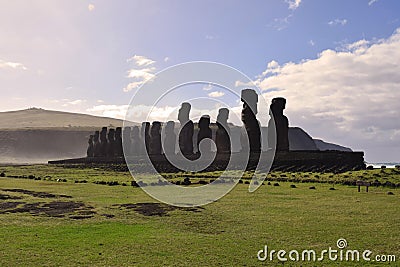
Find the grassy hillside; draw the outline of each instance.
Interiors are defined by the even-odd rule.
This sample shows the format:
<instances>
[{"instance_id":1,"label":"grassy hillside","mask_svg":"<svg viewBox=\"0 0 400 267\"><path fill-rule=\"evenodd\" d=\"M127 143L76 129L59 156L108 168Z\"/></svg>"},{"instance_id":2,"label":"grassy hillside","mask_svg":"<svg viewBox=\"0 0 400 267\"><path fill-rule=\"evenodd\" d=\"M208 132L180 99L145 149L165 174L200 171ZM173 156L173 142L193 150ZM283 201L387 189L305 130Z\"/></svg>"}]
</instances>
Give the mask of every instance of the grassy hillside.
<instances>
[{"instance_id":1,"label":"grassy hillside","mask_svg":"<svg viewBox=\"0 0 400 267\"><path fill-rule=\"evenodd\" d=\"M80 128L94 127L99 128L105 126L111 126L115 127L122 126L123 121L118 119L81 114L47 110L35 108L30 109L5 112L0 112L0 129L13 129L36 128L71 128L82 127Z\"/></svg>"}]
</instances>

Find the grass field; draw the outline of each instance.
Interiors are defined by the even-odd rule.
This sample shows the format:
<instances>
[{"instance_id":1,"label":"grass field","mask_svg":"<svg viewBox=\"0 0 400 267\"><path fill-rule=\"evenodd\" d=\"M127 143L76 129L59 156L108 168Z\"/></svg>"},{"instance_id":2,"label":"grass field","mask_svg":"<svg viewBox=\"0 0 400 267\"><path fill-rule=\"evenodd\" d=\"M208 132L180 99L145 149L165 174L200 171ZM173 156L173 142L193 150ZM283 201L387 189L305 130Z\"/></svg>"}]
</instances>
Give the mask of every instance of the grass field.
<instances>
[{"instance_id":1,"label":"grass field","mask_svg":"<svg viewBox=\"0 0 400 267\"><path fill-rule=\"evenodd\" d=\"M340 174L291 173L270 173L267 178L271 185L267 183L254 193L248 193L248 184L238 184L233 191L215 203L198 208L175 208L158 203L143 192L140 188L129 186L132 179L129 173L112 171L101 168L94 169L64 168L58 166L33 165L29 166L0 166L0 170L5 176L0 178L0 266L223 266L397 266L400 259L400 189L393 187L400 182L400 173L394 169L363 171ZM397 262L393 263L329 261L327 255L323 262L300 262L258 261L256 253L267 245L271 249L298 250L313 249L318 253L330 247L335 249L338 238L346 238L349 249L363 251L368 249L373 252L371 259L378 255L396 255ZM342 183L359 179L378 182L388 186L370 187L368 194L363 187L361 194L357 192L357 187ZM214 174L204 174L194 179L210 179ZM117 182L114 187L97 183L101 182ZM183 179L186 174L178 174L171 179Z\"/></svg>"}]
</instances>

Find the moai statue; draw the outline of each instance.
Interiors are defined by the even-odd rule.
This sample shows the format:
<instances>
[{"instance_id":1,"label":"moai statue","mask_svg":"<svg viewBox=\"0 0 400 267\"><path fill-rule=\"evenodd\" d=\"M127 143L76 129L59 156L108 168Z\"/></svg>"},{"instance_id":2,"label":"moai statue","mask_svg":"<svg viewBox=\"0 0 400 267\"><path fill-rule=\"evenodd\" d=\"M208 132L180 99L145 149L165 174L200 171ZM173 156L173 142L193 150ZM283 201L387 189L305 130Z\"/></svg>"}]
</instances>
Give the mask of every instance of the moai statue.
<instances>
[{"instance_id":1,"label":"moai statue","mask_svg":"<svg viewBox=\"0 0 400 267\"><path fill-rule=\"evenodd\" d=\"M202 146L203 153L210 153L211 151L211 147L212 131L210 127L210 117L207 115L203 115L200 119L198 123L199 130L198 134L197 143L197 147L200 154L200 142L204 139L205 139Z\"/></svg>"},{"instance_id":2,"label":"moai statue","mask_svg":"<svg viewBox=\"0 0 400 267\"><path fill-rule=\"evenodd\" d=\"M241 93L241 101L243 102L242 115L241 119L244 124L245 130L247 134L249 145L249 149L250 153L259 153L261 150L261 135L260 126L258 121L256 117L257 111L258 96L255 90L249 89L244 89ZM244 147L242 142L242 148Z\"/></svg>"},{"instance_id":3,"label":"moai statue","mask_svg":"<svg viewBox=\"0 0 400 267\"><path fill-rule=\"evenodd\" d=\"M142 147L141 155L142 154L148 154L150 150L149 148L150 142L150 122L142 122L141 133L142 145L144 140L144 147Z\"/></svg>"},{"instance_id":4,"label":"moai statue","mask_svg":"<svg viewBox=\"0 0 400 267\"><path fill-rule=\"evenodd\" d=\"M99 155L103 157L107 156L107 127L102 127L102 129L100 133L100 144Z\"/></svg>"},{"instance_id":5,"label":"moai statue","mask_svg":"<svg viewBox=\"0 0 400 267\"><path fill-rule=\"evenodd\" d=\"M127 156L132 156L132 143L131 134L132 128L130 127L124 127L122 135L124 144L123 152L125 152Z\"/></svg>"},{"instance_id":6,"label":"moai statue","mask_svg":"<svg viewBox=\"0 0 400 267\"><path fill-rule=\"evenodd\" d=\"M227 122L229 115L229 109L225 108L220 108L219 111L217 118L217 122L216 123L218 128L216 132L216 139L217 153L230 153L231 151L230 133L230 129L228 124Z\"/></svg>"},{"instance_id":7,"label":"moai statue","mask_svg":"<svg viewBox=\"0 0 400 267\"><path fill-rule=\"evenodd\" d=\"M134 126L132 129L131 137L132 137L131 149L130 151L131 155L135 155L136 156L142 154L142 153L144 150L143 146L143 142L140 136L140 131L138 126Z\"/></svg>"},{"instance_id":8,"label":"moai statue","mask_svg":"<svg viewBox=\"0 0 400 267\"><path fill-rule=\"evenodd\" d=\"M151 130L150 133L150 154L155 155L161 155L161 123L158 121L154 121L152 124Z\"/></svg>"},{"instance_id":9,"label":"moai statue","mask_svg":"<svg viewBox=\"0 0 400 267\"><path fill-rule=\"evenodd\" d=\"M191 107L190 103L184 102L179 110L178 117L181 127L179 135L179 144L180 152L184 155L189 155L193 154L193 138L194 126L193 122L189 119L189 115Z\"/></svg>"},{"instance_id":10,"label":"moai statue","mask_svg":"<svg viewBox=\"0 0 400 267\"><path fill-rule=\"evenodd\" d=\"M101 155L101 145L99 139L100 134L99 131L95 131L95 133L93 137L93 142L94 150L93 155L94 153L94 157L100 157Z\"/></svg>"},{"instance_id":11,"label":"moai statue","mask_svg":"<svg viewBox=\"0 0 400 267\"><path fill-rule=\"evenodd\" d=\"M124 156L123 155L122 138L122 129L121 127L117 127L115 131L115 137L114 152L115 156L120 157Z\"/></svg>"},{"instance_id":12,"label":"moai statue","mask_svg":"<svg viewBox=\"0 0 400 267\"><path fill-rule=\"evenodd\" d=\"M90 135L88 142L87 155L87 157L94 157L94 146L93 141L94 135Z\"/></svg>"},{"instance_id":13,"label":"moai statue","mask_svg":"<svg viewBox=\"0 0 400 267\"><path fill-rule=\"evenodd\" d=\"M175 155L176 139L176 135L174 131L175 125L174 121L168 121L165 127L165 137L163 145L164 153L168 155Z\"/></svg>"},{"instance_id":14,"label":"moai statue","mask_svg":"<svg viewBox=\"0 0 400 267\"><path fill-rule=\"evenodd\" d=\"M268 139L268 143L271 144L273 143L272 138L274 133L272 133L273 129L273 123L275 123L276 143L276 151L289 151L289 142L288 133L289 125L288 118L282 113L285 108L286 104L286 99L281 97L272 99L272 104L271 102L270 108L273 118L270 119L268 126L268 132L269 130Z\"/></svg>"},{"instance_id":15,"label":"moai statue","mask_svg":"<svg viewBox=\"0 0 400 267\"><path fill-rule=\"evenodd\" d=\"M107 148L106 156L109 157L114 157L115 155L115 149L114 151L115 145L115 130L113 129L109 129L107 137L108 141Z\"/></svg>"}]
</instances>

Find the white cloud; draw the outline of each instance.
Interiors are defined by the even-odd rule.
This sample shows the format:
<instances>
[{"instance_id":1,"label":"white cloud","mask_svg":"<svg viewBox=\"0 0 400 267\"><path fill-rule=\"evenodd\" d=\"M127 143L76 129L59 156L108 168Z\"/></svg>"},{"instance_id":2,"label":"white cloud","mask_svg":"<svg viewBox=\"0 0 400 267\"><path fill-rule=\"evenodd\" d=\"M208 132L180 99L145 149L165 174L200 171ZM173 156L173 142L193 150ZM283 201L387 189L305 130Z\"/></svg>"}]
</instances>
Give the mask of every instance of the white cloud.
<instances>
[{"instance_id":1,"label":"white cloud","mask_svg":"<svg viewBox=\"0 0 400 267\"><path fill-rule=\"evenodd\" d=\"M343 26L347 24L348 20L347 22L347 19L336 19L331 21L330 22L329 20L328 25L332 26L339 25Z\"/></svg>"},{"instance_id":2,"label":"white cloud","mask_svg":"<svg viewBox=\"0 0 400 267\"><path fill-rule=\"evenodd\" d=\"M293 14L289 14L289 15L283 18L275 18L272 23L271 22L268 26L273 28L278 31L280 31L288 27L290 18L293 17Z\"/></svg>"},{"instance_id":3,"label":"white cloud","mask_svg":"<svg viewBox=\"0 0 400 267\"><path fill-rule=\"evenodd\" d=\"M384 147L400 149L400 138L397 132L400 127L400 66L400 27L393 35L386 39L370 42L362 40L347 45L348 50L344 51L326 50L321 52L315 60L303 60L298 63L290 62L279 66L274 62L270 64L256 82L264 92L264 96L269 100L273 97L282 96L287 98L287 113L292 125L300 125L313 136L350 146L356 149L370 150ZM369 153L371 159L373 153Z\"/></svg>"},{"instance_id":4,"label":"white cloud","mask_svg":"<svg viewBox=\"0 0 400 267\"><path fill-rule=\"evenodd\" d=\"M313 46L315 45L315 42L312 40L310 40L309 43L312 47Z\"/></svg>"},{"instance_id":5,"label":"white cloud","mask_svg":"<svg viewBox=\"0 0 400 267\"><path fill-rule=\"evenodd\" d=\"M203 89L205 91L209 91L213 89L213 88L212 84L208 84L204 86Z\"/></svg>"},{"instance_id":6,"label":"white cloud","mask_svg":"<svg viewBox=\"0 0 400 267\"><path fill-rule=\"evenodd\" d=\"M71 101L68 99L62 99L61 101L57 100L52 100L55 102L53 103L63 102L65 103L61 105L64 107L71 106L76 106L81 105L87 102L86 100L80 99L75 100Z\"/></svg>"},{"instance_id":7,"label":"white cloud","mask_svg":"<svg viewBox=\"0 0 400 267\"><path fill-rule=\"evenodd\" d=\"M91 108L88 108L86 111L90 112L91 114L100 116L109 117L113 118L124 119L129 106L130 105L98 105Z\"/></svg>"},{"instance_id":8,"label":"white cloud","mask_svg":"<svg viewBox=\"0 0 400 267\"><path fill-rule=\"evenodd\" d=\"M302 0L285 0L285 2L289 5L289 9L294 10L296 10L300 5Z\"/></svg>"},{"instance_id":9,"label":"white cloud","mask_svg":"<svg viewBox=\"0 0 400 267\"><path fill-rule=\"evenodd\" d=\"M8 69L6 68L16 69L27 70L27 66L26 68L22 63L14 62L10 62L2 60L0 60L0 69Z\"/></svg>"},{"instance_id":10,"label":"white cloud","mask_svg":"<svg viewBox=\"0 0 400 267\"><path fill-rule=\"evenodd\" d=\"M128 92L139 87L144 83L152 79L155 75L156 68L153 66L155 62L155 61L146 57L137 55L134 55L134 56L130 58L126 61L131 62L135 65L135 66L128 71L127 78L130 78L134 80L128 84L123 90L124 92Z\"/></svg>"},{"instance_id":11,"label":"white cloud","mask_svg":"<svg viewBox=\"0 0 400 267\"><path fill-rule=\"evenodd\" d=\"M221 97L225 95L225 93L221 91L213 91L215 92L210 92L208 95L208 96L213 98L217 98Z\"/></svg>"},{"instance_id":12,"label":"white cloud","mask_svg":"<svg viewBox=\"0 0 400 267\"><path fill-rule=\"evenodd\" d=\"M88 10L91 11L93 11L95 9L95 5L93 4L89 4L88 6Z\"/></svg>"},{"instance_id":13,"label":"white cloud","mask_svg":"<svg viewBox=\"0 0 400 267\"><path fill-rule=\"evenodd\" d=\"M143 56L135 55L134 56L130 58L127 60L128 62L133 61L134 63L135 64L140 67L145 66L149 66L155 63L155 61Z\"/></svg>"},{"instance_id":14,"label":"white cloud","mask_svg":"<svg viewBox=\"0 0 400 267\"><path fill-rule=\"evenodd\" d=\"M132 69L128 71L128 73L127 77L130 78L135 78L141 80L148 80L154 77L155 68L153 66L152 68L136 69Z\"/></svg>"},{"instance_id":15,"label":"white cloud","mask_svg":"<svg viewBox=\"0 0 400 267\"><path fill-rule=\"evenodd\" d=\"M218 36L214 35L207 35L206 34L205 39L210 40L214 40L218 38Z\"/></svg>"},{"instance_id":16,"label":"white cloud","mask_svg":"<svg viewBox=\"0 0 400 267\"><path fill-rule=\"evenodd\" d=\"M373 5L375 3L379 1L377 0L370 0L368 3L369 6Z\"/></svg>"},{"instance_id":17,"label":"white cloud","mask_svg":"<svg viewBox=\"0 0 400 267\"><path fill-rule=\"evenodd\" d=\"M167 62L171 59L169 57L165 57L164 60L164 62Z\"/></svg>"}]
</instances>

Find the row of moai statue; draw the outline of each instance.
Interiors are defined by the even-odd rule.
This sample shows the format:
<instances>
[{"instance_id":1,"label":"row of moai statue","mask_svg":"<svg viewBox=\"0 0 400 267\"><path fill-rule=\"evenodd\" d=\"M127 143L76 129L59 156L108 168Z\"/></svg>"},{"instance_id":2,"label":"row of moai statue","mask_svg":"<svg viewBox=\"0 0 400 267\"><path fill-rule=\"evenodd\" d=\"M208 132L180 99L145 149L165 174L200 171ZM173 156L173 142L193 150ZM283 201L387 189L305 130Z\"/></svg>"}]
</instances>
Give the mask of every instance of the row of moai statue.
<instances>
[{"instance_id":1,"label":"row of moai statue","mask_svg":"<svg viewBox=\"0 0 400 267\"><path fill-rule=\"evenodd\" d=\"M122 128L118 127L115 129L109 129L107 132L107 127L103 127L101 131L95 131L94 135L90 135L88 142L87 157L123 157L122 138Z\"/></svg>"},{"instance_id":2,"label":"row of moai statue","mask_svg":"<svg viewBox=\"0 0 400 267\"><path fill-rule=\"evenodd\" d=\"M162 126L162 122L154 121L150 126L150 122L143 122L140 130L139 126L125 127L122 133L122 128L110 129L107 135L107 128L104 126L101 132L96 131L95 134L90 136L87 157L123 157L121 132L125 143L125 147L130 149L125 153L128 155L142 155L146 154L155 155L159 155L164 154L171 155L175 154L177 137L175 131L175 121L168 121L164 128L165 136L163 144L161 134ZM248 151L251 153L259 153L261 150L261 128L259 122L256 117L257 112L258 95L253 89L246 89L241 92L241 99L243 103L242 114L242 121L247 135L247 140L243 140L246 136L242 135L242 151ZM283 113L286 103L285 98L274 98L270 107L271 112L274 117L274 121L270 120L268 130L276 129L276 151L289 151L288 130L288 119ZM194 123L189 117L191 105L185 102L181 106L178 113L178 119L181 127L179 132L178 141L180 152L184 155L190 155L194 154L193 138L194 130ZM228 108L221 108L218 114L216 123L217 127L215 138L216 149L218 154L231 153L231 148L230 129L228 124L229 112ZM211 152L212 147L211 143L212 135L210 116L204 114L198 122L197 149L203 153L207 153Z\"/></svg>"}]
</instances>

